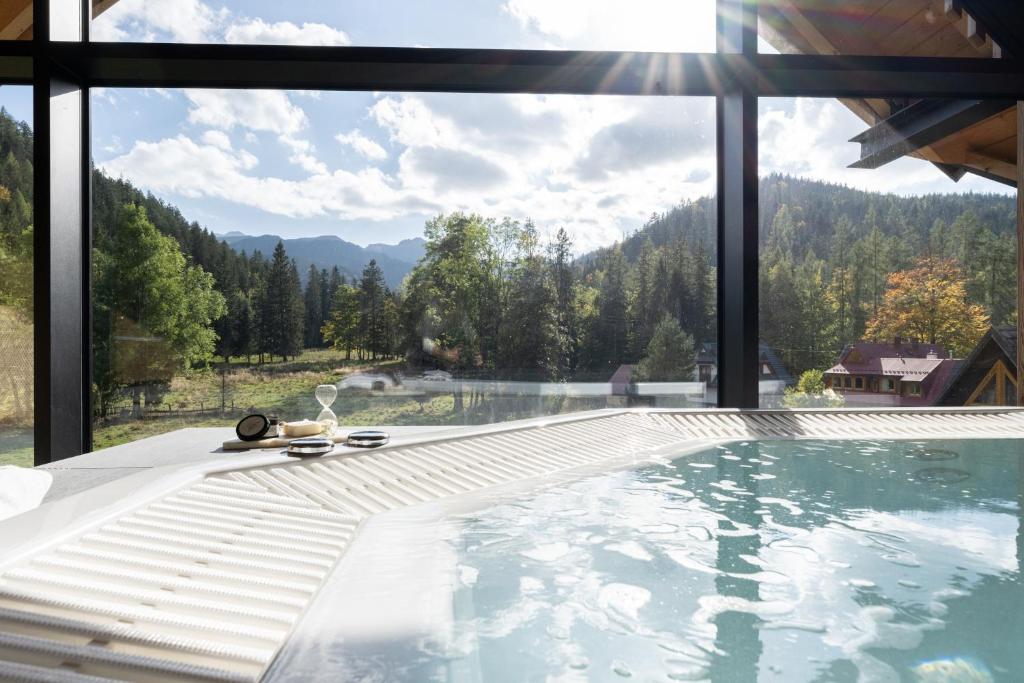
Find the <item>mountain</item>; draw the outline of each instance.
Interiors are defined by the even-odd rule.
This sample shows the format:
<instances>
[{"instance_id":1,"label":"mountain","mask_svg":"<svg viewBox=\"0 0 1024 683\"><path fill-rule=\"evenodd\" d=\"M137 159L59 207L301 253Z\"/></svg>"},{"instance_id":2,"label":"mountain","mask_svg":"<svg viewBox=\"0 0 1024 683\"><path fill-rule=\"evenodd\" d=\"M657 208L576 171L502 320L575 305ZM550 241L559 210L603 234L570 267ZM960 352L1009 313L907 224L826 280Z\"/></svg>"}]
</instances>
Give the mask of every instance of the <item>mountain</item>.
<instances>
[{"instance_id":1,"label":"mountain","mask_svg":"<svg viewBox=\"0 0 1024 683\"><path fill-rule=\"evenodd\" d=\"M401 261L415 264L424 256L426 241L420 237L404 239L398 243L393 245L377 243L368 245L366 249L372 252L386 255Z\"/></svg>"},{"instance_id":2,"label":"mountain","mask_svg":"<svg viewBox=\"0 0 1024 683\"><path fill-rule=\"evenodd\" d=\"M332 235L303 238L284 239L275 235L251 236L232 231L219 237L236 252L246 251L247 255L259 250L264 256L271 254L279 241L283 242L288 256L294 259L304 283L305 277L311 264L320 269L330 270L335 265L347 279L358 278L368 261L375 259L382 270L388 286L393 288L397 287L414 266L418 257L406 260L395 257L394 253L414 253L413 247L405 244L415 240L406 240L396 245L373 245L376 249L365 248Z\"/></svg>"}]
</instances>

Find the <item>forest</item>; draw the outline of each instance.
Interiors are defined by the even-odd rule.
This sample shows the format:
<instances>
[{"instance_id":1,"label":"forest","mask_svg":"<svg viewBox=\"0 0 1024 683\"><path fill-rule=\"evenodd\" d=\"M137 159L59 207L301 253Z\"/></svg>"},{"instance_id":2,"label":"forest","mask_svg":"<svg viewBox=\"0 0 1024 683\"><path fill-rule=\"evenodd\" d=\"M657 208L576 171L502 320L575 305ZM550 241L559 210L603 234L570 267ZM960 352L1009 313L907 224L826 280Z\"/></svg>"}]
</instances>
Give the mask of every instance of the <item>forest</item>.
<instances>
[{"instance_id":1,"label":"forest","mask_svg":"<svg viewBox=\"0 0 1024 683\"><path fill-rule=\"evenodd\" d=\"M93 178L93 389L98 413L128 396L136 405L157 402L173 375L233 359L254 363L294 356L304 349L332 347L347 357L368 360L401 359L409 371L440 368L462 377L567 381L605 381L622 364L635 364L634 380L693 380L695 355L716 336L715 200L711 196L681 203L666 212L654 214L618 244L579 256L566 230L505 218L451 213L433 218L425 224L426 254L398 288L389 288L377 263L371 260L356 278L313 267L302 276L280 243L272 254L238 252L159 198L95 170ZM760 320L762 340L775 350L792 374L829 367L845 344L867 337L926 336L963 356L988 325L1015 321L1015 205L1012 197L974 193L905 197L778 175L767 175L760 184ZM0 120L0 307L27 315L31 312L31 129L2 112Z\"/></svg>"}]
</instances>

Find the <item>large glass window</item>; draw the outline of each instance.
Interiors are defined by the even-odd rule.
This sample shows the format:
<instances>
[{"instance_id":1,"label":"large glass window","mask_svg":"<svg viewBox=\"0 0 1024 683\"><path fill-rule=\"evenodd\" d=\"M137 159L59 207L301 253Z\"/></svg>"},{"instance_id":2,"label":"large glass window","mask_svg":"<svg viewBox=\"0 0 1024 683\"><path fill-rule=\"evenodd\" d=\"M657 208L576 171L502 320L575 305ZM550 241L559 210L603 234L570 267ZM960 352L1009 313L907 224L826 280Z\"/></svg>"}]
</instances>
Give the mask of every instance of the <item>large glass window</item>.
<instances>
[{"instance_id":1,"label":"large glass window","mask_svg":"<svg viewBox=\"0 0 1024 683\"><path fill-rule=\"evenodd\" d=\"M33 417L34 395L33 328L33 203L33 144L31 122L31 88L2 86L0 90L0 465L32 466L33 460Z\"/></svg>"},{"instance_id":2,"label":"large glass window","mask_svg":"<svg viewBox=\"0 0 1024 683\"><path fill-rule=\"evenodd\" d=\"M310 0L283 3L264 0L225 0L221 2L198 0L121 0L94 19L91 39L99 41L145 41L203 43L388 46L465 48L573 49L684 52L713 52L715 48L715 0L637 0L626 5L615 0L434 0L427 2L392 0L326 2Z\"/></svg>"},{"instance_id":3,"label":"large glass window","mask_svg":"<svg viewBox=\"0 0 1024 683\"><path fill-rule=\"evenodd\" d=\"M1001 58L1009 55L1007 41L1017 41L1013 27L1019 17L1013 3L1001 3L1007 7L982 7L979 14L972 3L938 2L931 0L759 0L760 51L793 54L983 58Z\"/></svg>"},{"instance_id":4,"label":"large glass window","mask_svg":"<svg viewBox=\"0 0 1024 683\"><path fill-rule=\"evenodd\" d=\"M777 359L786 372L785 381L762 385L761 406L904 406L963 405L996 359L1015 367L1016 319L1016 206L1013 186L1015 110L1004 103L944 101L888 101L885 107L897 109L891 117L875 111L876 102L859 100L763 99L760 104L760 328L763 352Z\"/></svg>"},{"instance_id":5,"label":"large glass window","mask_svg":"<svg viewBox=\"0 0 1024 683\"><path fill-rule=\"evenodd\" d=\"M716 400L714 101L709 98L125 90L101 90L94 95L93 313L95 434L97 448L189 425L228 426L249 410L291 420L318 417L314 388L324 383L339 387L333 409L346 425L471 424L613 406L642 405L715 406Z\"/></svg>"}]
</instances>

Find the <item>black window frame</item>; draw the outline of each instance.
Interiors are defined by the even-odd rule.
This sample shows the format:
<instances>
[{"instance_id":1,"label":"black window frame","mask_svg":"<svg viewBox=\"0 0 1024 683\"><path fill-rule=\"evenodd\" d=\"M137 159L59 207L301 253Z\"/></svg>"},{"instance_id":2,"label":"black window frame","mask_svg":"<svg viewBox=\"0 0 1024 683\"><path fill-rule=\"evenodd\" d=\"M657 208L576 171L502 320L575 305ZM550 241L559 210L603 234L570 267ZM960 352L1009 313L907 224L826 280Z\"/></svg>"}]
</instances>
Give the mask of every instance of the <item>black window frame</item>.
<instances>
[{"instance_id":1,"label":"black window frame","mask_svg":"<svg viewBox=\"0 0 1024 683\"><path fill-rule=\"evenodd\" d=\"M717 0L717 54L479 49L97 43L89 42L91 0L35 0L33 40L0 42L0 83L34 87L35 191L35 462L40 465L91 450L89 276L91 234L89 120L89 89L95 87L130 87L348 90L599 95L715 96L717 103L716 130L718 225L718 359L719 407L749 409L758 408L758 203L757 106L759 97L884 97L985 98L1024 100L1024 58L987 59L758 54L756 0Z\"/></svg>"}]
</instances>

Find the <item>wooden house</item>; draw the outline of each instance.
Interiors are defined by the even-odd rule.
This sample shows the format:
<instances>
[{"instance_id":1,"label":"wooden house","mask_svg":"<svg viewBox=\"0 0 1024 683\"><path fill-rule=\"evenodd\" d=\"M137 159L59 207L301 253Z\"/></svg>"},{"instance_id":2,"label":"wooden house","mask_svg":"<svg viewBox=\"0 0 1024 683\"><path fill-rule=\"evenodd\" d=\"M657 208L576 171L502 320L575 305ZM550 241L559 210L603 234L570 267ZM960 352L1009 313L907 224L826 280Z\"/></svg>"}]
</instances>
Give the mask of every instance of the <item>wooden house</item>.
<instances>
[{"instance_id":1,"label":"wooden house","mask_svg":"<svg viewBox=\"0 0 1024 683\"><path fill-rule=\"evenodd\" d=\"M825 385L844 397L846 405L899 406L930 406L936 403L947 380L959 364L941 346L897 339L892 343L860 342L849 345L843 350L835 365L825 372Z\"/></svg>"},{"instance_id":2,"label":"wooden house","mask_svg":"<svg viewBox=\"0 0 1024 683\"><path fill-rule=\"evenodd\" d=\"M1016 375L1017 353L1017 328L1010 326L989 330L948 380L937 402L940 406L998 406L1017 405L1017 386Z\"/></svg>"}]
</instances>

